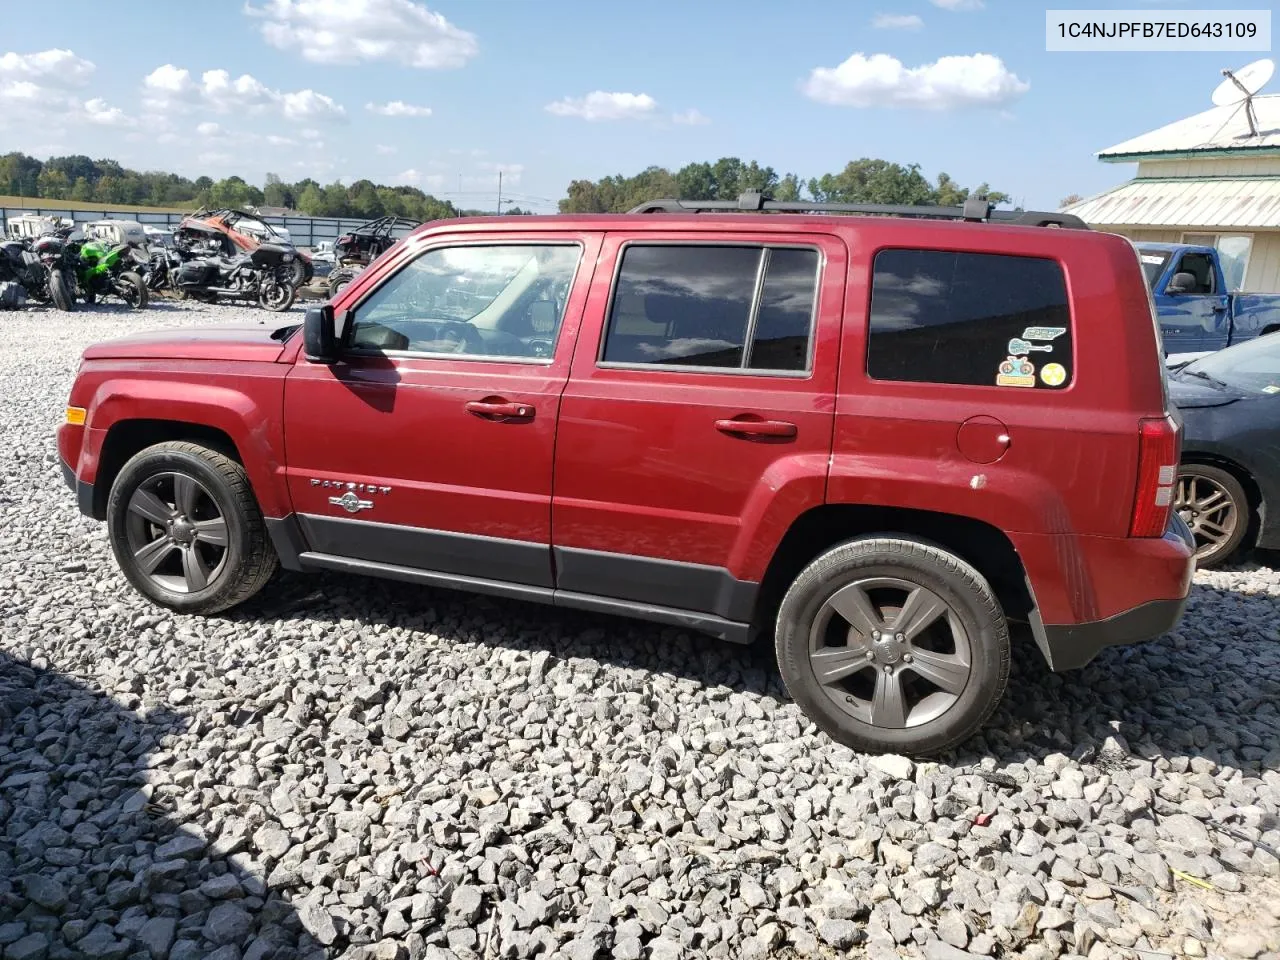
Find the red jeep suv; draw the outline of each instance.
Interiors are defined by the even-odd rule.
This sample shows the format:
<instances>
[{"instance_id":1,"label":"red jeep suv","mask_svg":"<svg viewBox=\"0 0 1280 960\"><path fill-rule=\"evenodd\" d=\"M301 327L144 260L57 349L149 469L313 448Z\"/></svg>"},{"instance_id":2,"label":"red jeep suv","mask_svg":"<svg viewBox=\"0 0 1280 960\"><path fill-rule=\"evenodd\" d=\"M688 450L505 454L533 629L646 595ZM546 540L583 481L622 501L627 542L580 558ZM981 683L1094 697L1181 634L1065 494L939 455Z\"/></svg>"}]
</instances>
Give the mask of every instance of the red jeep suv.
<instances>
[{"instance_id":1,"label":"red jeep suv","mask_svg":"<svg viewBox=\"0 0 1280 960\"><path fill-rule=\"evenodd\" d=\"M248 599L281 567L378 576L660 621L738 641L771 635L788 692L821 729L854 748L928 754L956 745L983 724L1004 693L1010 662L1009 622L1024 624L1054 671L1082 666L1106 646L1158 637L1179 620L1193 573L1192 537L1170 508L1182 428L1168 400L1154 307L1133 245L1063 215L996 212L985 201L954 208L790 204L746 194L738 203L657 202L625 215L462 219L422 226L297 327L166 331L95 345L86 350L58 439L65 474L84 513L104 521L123 573L149 599L183 613L218 612Z\"/></svg>"}]
</instances>

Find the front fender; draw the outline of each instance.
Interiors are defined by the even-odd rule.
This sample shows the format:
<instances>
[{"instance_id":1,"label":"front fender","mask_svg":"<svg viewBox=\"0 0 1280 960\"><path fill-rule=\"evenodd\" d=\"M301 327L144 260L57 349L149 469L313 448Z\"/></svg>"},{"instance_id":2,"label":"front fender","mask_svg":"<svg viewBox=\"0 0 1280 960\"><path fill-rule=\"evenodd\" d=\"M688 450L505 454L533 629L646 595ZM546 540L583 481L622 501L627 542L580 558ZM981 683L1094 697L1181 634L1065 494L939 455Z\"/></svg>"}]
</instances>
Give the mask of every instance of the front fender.
<instances>
[{"instance_id":1,"label":"front fender","mask_svg":"<svg viewBox=\"0 0 1280 960\"><path fill-rule=\"evenodd\" d=\"M184 423L217 430L227 435L234 444L265 517L284 517L290 510L288 494L284 479L282 423L283 380L278 366L268 363L236 364L247 369L225 377L207 376L177 383L170 379L156 379L141 375L109 376L95 387L87 404L87 428L75 474L85 483L95 483L102 450L113 427L136 420ZM220 383L218 379L234 380L236 384Z\"/></svg>"}]
</instances>

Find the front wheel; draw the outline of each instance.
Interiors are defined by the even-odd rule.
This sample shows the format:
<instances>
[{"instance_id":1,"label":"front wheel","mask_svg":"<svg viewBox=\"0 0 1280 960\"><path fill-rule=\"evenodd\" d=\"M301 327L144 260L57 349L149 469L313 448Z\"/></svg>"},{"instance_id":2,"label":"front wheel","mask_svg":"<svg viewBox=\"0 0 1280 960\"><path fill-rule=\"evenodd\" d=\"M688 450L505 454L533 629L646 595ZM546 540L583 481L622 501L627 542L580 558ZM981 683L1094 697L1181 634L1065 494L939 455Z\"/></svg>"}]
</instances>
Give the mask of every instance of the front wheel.
<instances>
[{"instance_id":1,"label":"front wheel","mask_svg":"<svg viewBox=\"0 0 1280 960\"><path fill-rule=\"evenodd\" d=\"M805 713L830 737L857 750L918 755L945 751L970 737L986 720L1002 698L1011 664L1007 622L988 582L975 568L949 552L921 541L894 537L868 537L839 544L810 563L793 582L778 611L776 649L781 674L789 693Z\"/></svg>"},{"instance_id":2,"label":"front wheel","mask_svg":"<svg viewBox=\"0 0 1280 960\"><path fill-rule=\"evenodd\" d=\"M262 515L242 466L223 454L191 442L166 442L144 449L126 463L112 485L107 508L108 531L113 552L127 579L140 593L159 604L184 613L213 613L235 606L258 592L275 570L277 559L268 537Z\"/></svg>"},{"instance_id":3,"label":"front wheel","mask_svg":"<svg viewBox=\"0 0 1280 960\"><path fill-rule=\"evenodd\" d=\"M268 281L259 294L259 304L262 308L274 312L281 312L289 309L293 304L295 297L295 290L290 284L276 281Z\"/></svg>"},{"instance_id":4,"label":"front wheel","mask_svg":"<svg viewBox=\"0 0 1280 960\"><path fill-rule=\"evenodd\" d=\"M144 309L148 302L148 292L146 284L142 277L134 272L128 271L120 274L115 284L117 293L131 309Z\"/></svg>"},{"instance_id":5,"label":"front wheel","mask_svg":"<svg viewBox=\"0 0 1280 960\"><path fill-rule=\"evenodd\" d=\"M1196 566L1202 570L1218 566L1227 561L1241 546L1249 525L1250 511L1248 499L1242 485L1232 474L1213 466L1192 463L1182 465L1178 472L1174 508L1191 529L1196 545Z\"/></svg>"},{"instance_id":6,"label":"front wheel","mask_svg":"<svg viewBox=\"0 0 1280 960\"><path fill-rule=\"evenodd\" d=\"M295 288L306 284L310 278L310 271L306 262L300 256L295 258L291 266L290 273L290 281Z\"/></svg>"},{"instance_id":7,"label":"front wheel","mask_svg":"<svg viewBox=\"0 0 1280 960\"><path fill-rule=\"evenodd\" d=\"M56 308L62 311L75 311L74 286L62 271L56 269L51 271L48 282L50 296Z\"/></svg>"}]
</instances>

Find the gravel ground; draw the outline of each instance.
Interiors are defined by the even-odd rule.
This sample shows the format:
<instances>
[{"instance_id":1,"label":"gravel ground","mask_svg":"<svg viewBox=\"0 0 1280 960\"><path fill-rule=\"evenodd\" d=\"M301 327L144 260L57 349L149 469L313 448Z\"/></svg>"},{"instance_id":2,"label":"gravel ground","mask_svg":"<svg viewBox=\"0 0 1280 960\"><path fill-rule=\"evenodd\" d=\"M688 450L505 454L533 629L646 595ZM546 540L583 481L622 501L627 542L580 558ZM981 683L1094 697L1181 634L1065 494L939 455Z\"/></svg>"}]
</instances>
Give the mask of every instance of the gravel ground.
<instances>
[{"instance_id":1,"label":"gravel ground","mask_svg":"<svg viewBox=\"0 0 1280 960\"><path fill-rule=\"evenodd\" d=\"M1280 849L1280 572L1254 563L1201 575L1180 630L1152 645L1106 653L1084 671L1053 677L1030 649L1017 652L1008 696L983 736L940 764L859 755L828 742L785 697L765 650L744 650L670 629L373 581L283 576L247 608L207 620L173 615L141 601L115 569L101 526L78 516L58 470L52 438L82 346L139 328L263 319L259 311L161 302L141 315L101 307L69 316L39 310L0 317L0 952L9 960L73 957L262 960L269 957L650 958L876 957L1280 957L1280 862L1261 845Z\"/></svg>"}]
</instances>

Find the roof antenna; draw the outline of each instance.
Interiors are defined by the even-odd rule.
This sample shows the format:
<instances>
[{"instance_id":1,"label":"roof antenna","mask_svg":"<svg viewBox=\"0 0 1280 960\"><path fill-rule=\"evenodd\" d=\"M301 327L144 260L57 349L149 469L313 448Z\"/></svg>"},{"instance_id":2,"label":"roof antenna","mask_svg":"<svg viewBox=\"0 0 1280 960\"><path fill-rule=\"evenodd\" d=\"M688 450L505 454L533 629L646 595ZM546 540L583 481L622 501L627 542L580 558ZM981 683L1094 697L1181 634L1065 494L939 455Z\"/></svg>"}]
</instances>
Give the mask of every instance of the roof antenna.
<instances>
[{"instance_id":1,"label":"roof antenna","mask_svg":"<svg viewBox=\"0 0 1280 960\"><path fill-rule=\"evenodd\" d=\"M1253 62L1235 71L1225 69L1221 71L1224 79L1212 93L1212 102L1218 106L1229 106L1242 103L1249 126L1249 138L1258 137L1257 118L1253 103L1253 98L1273 76L1275 66L1272 60L1264 58Z\"/></svg>"}]
</instances>

